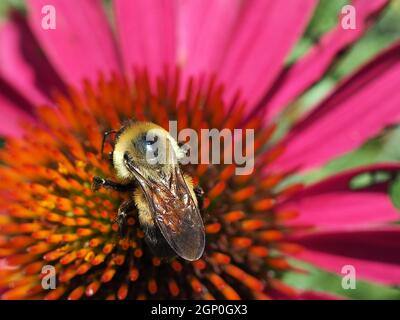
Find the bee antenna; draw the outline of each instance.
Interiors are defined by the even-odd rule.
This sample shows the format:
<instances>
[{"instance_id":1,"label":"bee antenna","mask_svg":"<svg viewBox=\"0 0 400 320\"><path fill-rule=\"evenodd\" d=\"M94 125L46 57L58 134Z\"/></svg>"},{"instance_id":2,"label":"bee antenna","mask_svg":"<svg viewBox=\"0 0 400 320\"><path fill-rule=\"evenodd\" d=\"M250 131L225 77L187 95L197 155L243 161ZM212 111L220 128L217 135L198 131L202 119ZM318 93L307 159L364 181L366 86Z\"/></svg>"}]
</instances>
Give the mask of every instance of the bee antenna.
<instances>
[{"instance_id":1,"label":"bee antenna","mask_svg":"<svg viewBox=\"0 0 400 320\"><path fill-rule=\"evenodd\" d=\"M107 137L111 134L119 132L116 130L110 130L105 132L104 132L102 141L101 152L101 158L103 155L104 151L104 147Z\"/></svg>"}]
</instances>

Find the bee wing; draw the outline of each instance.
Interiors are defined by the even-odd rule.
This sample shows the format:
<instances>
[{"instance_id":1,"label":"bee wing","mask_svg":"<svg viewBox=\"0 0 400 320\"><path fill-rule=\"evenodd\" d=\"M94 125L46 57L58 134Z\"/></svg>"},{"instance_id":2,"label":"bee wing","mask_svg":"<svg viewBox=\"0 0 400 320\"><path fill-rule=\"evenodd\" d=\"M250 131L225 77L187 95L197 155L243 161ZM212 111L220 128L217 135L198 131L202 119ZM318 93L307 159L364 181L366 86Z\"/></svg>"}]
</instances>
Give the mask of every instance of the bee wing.
<instances>
[{"instance_id":1,"label":"bee wing","mask_svg":"<svg viewBox=\"0 0 400 320\"><path fill-rule=\"evenodd\" d=\"M170 178L169 184L170 188L166 188L164 184L155 186L156 192L149 192L149 198L152 209L153 217L163 236L174 251L183 258L191 261L199 259L203 253L205 245L205 234L203 222L198 208L187 186L182 174L177 166Z\"/></svg>"},{"instance_id":2,"label":"bee wing","mask_svg":"<svg viewBox=\"0 0 400 320\"><path fill-rule=\"evenodd\" d=\"M205 234L203 222L198 208L191 194L178 165L174 165L170 177L162 179L160 176L160 181L152 181L145 179L138 168L127 158L126 163L128 168L137 178L151 210L153 219L160 230L164 238L175 252L181 257L187 260L191 261L199 259L203 255L205 244Z\"/></svg>"}]
</instances>

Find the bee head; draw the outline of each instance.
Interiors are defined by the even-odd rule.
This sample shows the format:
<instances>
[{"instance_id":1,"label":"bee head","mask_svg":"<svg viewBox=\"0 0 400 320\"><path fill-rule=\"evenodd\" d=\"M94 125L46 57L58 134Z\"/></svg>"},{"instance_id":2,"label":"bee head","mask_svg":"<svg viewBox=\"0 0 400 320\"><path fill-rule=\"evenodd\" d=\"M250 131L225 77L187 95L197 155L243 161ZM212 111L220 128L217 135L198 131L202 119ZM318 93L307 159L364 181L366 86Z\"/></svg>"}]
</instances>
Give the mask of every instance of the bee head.
<instances>
[{"instance_id":1,"label":"bee head","mask_svg":"<svg viewBox=\"0 0 400 320\"><path fill-rule=\"evenodd\" d=\"M126 162L130 161L142 172L143 176L157 179L160 172L168 173L174 165L184 156L176 141L165 129L152 123L144 122L133 122L118 132L113 153L113 161L116 172L120 179L129 180L133 178L132 173L126 166Z\"/></svg>"}]
</instances>

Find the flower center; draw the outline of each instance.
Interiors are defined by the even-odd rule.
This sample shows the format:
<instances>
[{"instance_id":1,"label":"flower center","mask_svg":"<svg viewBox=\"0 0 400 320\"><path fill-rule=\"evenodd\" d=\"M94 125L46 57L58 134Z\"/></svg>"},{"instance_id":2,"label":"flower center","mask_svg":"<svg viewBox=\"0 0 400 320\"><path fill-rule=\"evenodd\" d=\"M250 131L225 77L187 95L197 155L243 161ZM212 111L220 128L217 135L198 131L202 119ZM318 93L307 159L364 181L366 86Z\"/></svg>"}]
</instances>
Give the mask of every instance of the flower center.
<instances>
[{"instance_id":1,"label":"flower center","mask_svg":"<svg viewBox=\"0 0 400 320\"><path fill-rule=\"evenodd\" d=\"M2 298L9 299L17 298L76 299L87 297L117 299L166 298L232 299L241 298L268 298L268 290L287 290L279 281L280 273L291 268L281 252L296 250L294 246L282 241L287 230L282 222L295 216L294 212L278 212L275 207L276 201L291 190L276 191L275 187L286 177L285 173L273 174L265 172L265 167L282 153L282 148L268 149L264 148L274 131L274 126L264 127L257 118L243 123L245 105L238 96L228 102L224 100L223 87L213 78L207 80L190 78L185 82L181 80L178 72L151 79L145 71L136 71L134 82L115 76L108 80L101 77L95 86L86 82L82 93L70 88L68 96L57 95L54 100L56 107L38 107L39 124L24 124L25 138L8 138L4 148L0 152L2 182L0 189L2 195L0 223L0 288L6 288ZM144 242L144 233L136 217L129 217L127 237L121 238L117 232L118 226L114 221L120 204L128 197L108 190L91 191L92 176L113 177L114 173L107 160L102 158L100 153L103 131L118 129L129 119L153 122L167 129L169 120L177 120L178 130L190 128L199 133L202 128L231 129L255 129L255 169L251 175L235 175L235 164L210 164L186 165L181 168L206 192L201 212L206 230L206 250L201 260L190 262L177 258L165 260L155 257ZM44 266L53 266L58 280L56 290L44 290L42 281Z\"/></svg>"}]
</instances>

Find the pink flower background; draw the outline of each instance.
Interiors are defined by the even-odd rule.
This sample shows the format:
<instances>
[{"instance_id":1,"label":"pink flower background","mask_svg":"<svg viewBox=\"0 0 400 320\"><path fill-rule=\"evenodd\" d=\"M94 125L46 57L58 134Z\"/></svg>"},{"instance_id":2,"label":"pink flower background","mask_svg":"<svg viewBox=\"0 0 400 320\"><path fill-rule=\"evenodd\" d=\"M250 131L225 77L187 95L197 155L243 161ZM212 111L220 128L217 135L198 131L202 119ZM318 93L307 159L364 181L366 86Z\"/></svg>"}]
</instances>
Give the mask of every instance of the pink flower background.
<instances>
[{"instance_id":1,"label":"pink flower background","mask_svg":"<svg viewBox=\"0 0 400 320\"><path fill-rule=\"evenodd\" d=\"M392 287L400 285L400 230L397 223L400 211L395 208L389 194L389 181L354 190L350 187L352 179L363 173L386 172L394 176L400 170L400 162L380 158L361 151L360 155L371 159L355 160L355 164L369 164L345 170L349 165L345 163L331 171L315 171L331 161L361 147L365 142L381 133L385 127L400 123L400 38L382 47L380 52L329 88L318 101L305 110L300 110L296 104L306 91L315 88L347 49L364 37L379 15L391 1L385 0L352 0L357 12L357 29L344 30L339 22L306 48L289 67L285 62L304 34L318 4L317 0L195 0L191 1L179 0L115 0L107 12L99 0L27 0L25 16L13 12L0 26L0 135L21 135L19 120L36 121L34 110L44 104L52 104L52 93L71 85L82 89L82 79L97 81L100 72L105 75L113 73L130 75L133 66L145 66L151 75L160 74L165 65L181 67L184 81L193 76L216 74L225 87L227 100L239 90L247 103L246 116L258 114L267 123L284 123L291 128L282 137L286 152L264 172L296 170L299 178L308 177L312 183L279 206L284 211L296 210L301 214L287 226L313 225L313 232L293 235L290 240L306 248L292 258L311 264L309 278L289 274L285 280L293 286L301 286L307 290L322 291L333 286L334 294L356 297L339 289L340 279L332 274L340 274L343 265L354 265L362 282L359 289L367 292L361 297L369 297L368 290L377 290L384 297L400 297L400 293ZM53 3L57 11L57 30L42 30L42 6ZM326 297L311 292L306 298Z\"/></svg>"}]
</instances>

